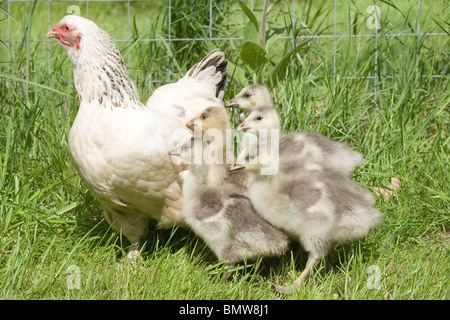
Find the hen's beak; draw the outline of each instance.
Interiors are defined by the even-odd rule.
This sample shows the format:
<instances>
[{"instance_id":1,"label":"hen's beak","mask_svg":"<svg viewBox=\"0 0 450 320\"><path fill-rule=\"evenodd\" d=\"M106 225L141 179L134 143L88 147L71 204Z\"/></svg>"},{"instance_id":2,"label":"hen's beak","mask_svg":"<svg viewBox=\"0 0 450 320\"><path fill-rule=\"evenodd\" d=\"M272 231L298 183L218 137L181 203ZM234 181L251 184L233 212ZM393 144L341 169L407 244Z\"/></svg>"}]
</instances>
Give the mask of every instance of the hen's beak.
<instances>
[{"instance_id":1,"label":"hen's beak","mask_svg":"<svg viewBox=\"0 0 450 320\"><path fill-rule=\"evenodd\" d=\"M180 154L178 152L174 151L170 151L168 154L171 156L178 156L179 158Z\"/></svg>"},{"instance_id":2,"label":"hen's beak","mask_svg":"<svg viewBox=\"0 0 450 320\"><path fill-rule=\"evenodd\" d=\"M57 37L58 34L56 34L58 33L52 30L49 30L47 34L46 35L47 38L53 38Z\"/></svg>"},{"instance_id":3,"label":"hen's beak","mask_svg":"<svg viewBox=\"0 0 450 320\"><path fill-rule=\"evenodd\" d=\"M238 164L236 163L232 165L231 166L229 170L230 171L235 171L240 170L245 168L246 167L241 164Z\"/></svg>"}]
</instances>

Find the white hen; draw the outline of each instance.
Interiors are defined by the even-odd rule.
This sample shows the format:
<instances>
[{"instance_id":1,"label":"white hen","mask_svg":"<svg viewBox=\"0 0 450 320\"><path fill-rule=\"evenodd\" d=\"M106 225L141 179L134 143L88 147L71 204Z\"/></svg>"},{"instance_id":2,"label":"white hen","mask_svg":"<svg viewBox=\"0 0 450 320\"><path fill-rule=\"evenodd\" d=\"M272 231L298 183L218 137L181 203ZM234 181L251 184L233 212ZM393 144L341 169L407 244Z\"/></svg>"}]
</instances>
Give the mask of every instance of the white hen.
<instances>
[{"instance_id":1,"label":"white hen","mask_svg":"<svg viewBox=\"0 0 450 320\"><path fill-rule=\"evenodd\" d=\"M181 169L170 160L169 152L176 145L187 138L189 134L181 120L158 111L156 107L148 108L141 102L128 73L122 57L110 36L93 22L81 17L69 15L60 20L47 34L48 38L55 37L67 52L74 65L74 81L81 100L78 113L70 132L69 145L71 155L82 180L102 205L106 219L114 228L120 230L135 245L133 249L138 249L141 241L147 232L149 219L154 219L158 221L161 228L184 224L182 213L182 193L179 173ZM225 58L225 54L215 51L215 61L207 60L197 66L197 77L210 85L222 83L218 91L223 90L225 81L212 71L218 56ZM221 60L218 75L226 77L226 61ZM172 100L176 106L177 96L173 94L163 102ZM216 99L217 90L210 95L211 100ZM209 71L204 75L203 70Z\"/></svg>"}]
</instances>

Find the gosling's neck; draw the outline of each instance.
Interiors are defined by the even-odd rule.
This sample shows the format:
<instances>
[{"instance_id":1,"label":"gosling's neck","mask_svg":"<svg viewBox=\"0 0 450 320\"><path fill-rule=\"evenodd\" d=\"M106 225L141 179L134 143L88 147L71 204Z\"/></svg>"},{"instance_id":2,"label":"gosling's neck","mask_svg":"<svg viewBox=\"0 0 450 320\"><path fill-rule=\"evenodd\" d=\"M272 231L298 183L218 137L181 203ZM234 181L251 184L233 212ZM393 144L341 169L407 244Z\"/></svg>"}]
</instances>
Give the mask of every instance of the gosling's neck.
<instances>
[{"instance_id":1,"label":"gosling's neck","mask_svg":"<svg viewBox=\"0 0 450 320\"><path fill-rule=\"evenodd\" d=\"M210 137L212 142L208 146L211 153L211 158L214 160L209 164L208 183L210 185L218 185L222 184L223 180L227 178L230 173L229 171L230 165L234 163L234 152L233 133L230 126L227 126L221 130L214 135L214 138Z\"/></svg>"},{"instance_id":2,"label":"gosling's neck","mask_svg":"<svg viewBox=\"0 0 450 320\"><path fill-rule=\"evenodd\" d=\"M206 163L197 164L194 163L190 165L190 170L189 170L192 176L195 180L197 185L199 186L203 186L207 184L209 167Z\"/></svg>"}]
</instances>

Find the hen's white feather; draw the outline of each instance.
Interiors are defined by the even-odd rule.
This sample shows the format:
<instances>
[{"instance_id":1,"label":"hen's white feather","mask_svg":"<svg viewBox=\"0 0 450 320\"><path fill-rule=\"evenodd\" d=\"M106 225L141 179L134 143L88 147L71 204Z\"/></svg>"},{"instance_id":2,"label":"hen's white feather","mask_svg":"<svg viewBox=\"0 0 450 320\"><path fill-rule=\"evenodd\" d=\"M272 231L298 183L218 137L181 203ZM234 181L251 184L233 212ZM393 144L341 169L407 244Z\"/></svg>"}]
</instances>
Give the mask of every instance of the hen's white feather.
<instances>
[{"instance_id":1,"label":"hen's white feather","mask_svg":"<svg viewBox=\"0 0 450 320\"><path fill-rule=\"evenodd\" d=\"M190 69L183 78L176 82L162 86L156 89L152 95L148 100L146 106L151 109L156 110L170 116L175 116L184 123L188 122L197 114L207 107L214 106L219 107L223 107L223 98L226 85L226 78L227 62L224 53L214 50L204 58L201 62Z\"/></svg>"}]
</instances>

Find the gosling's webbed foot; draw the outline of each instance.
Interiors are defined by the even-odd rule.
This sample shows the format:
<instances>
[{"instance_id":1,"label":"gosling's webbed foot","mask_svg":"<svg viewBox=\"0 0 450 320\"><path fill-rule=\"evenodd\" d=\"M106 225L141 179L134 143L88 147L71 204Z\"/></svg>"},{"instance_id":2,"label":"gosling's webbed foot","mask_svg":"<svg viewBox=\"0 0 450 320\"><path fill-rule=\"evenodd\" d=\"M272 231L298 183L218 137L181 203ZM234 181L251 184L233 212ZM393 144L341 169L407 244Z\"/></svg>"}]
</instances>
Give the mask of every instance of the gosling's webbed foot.
<instances>
[{"instance_id":1,"label":"gosling's webbed foot","mask_svg":"<svg viewBox=\"0 0 450 320\"><path fill-rule=\"evenodd\" d=\"M274 287L277 292L284 294L291 294L299 290L300 288L300 286L297 287L296 285L284 286L268 282L268 284Z\"/></svg>"}]
</instances>

